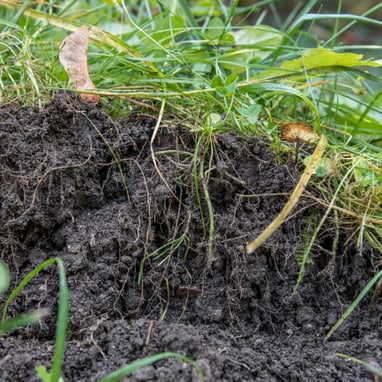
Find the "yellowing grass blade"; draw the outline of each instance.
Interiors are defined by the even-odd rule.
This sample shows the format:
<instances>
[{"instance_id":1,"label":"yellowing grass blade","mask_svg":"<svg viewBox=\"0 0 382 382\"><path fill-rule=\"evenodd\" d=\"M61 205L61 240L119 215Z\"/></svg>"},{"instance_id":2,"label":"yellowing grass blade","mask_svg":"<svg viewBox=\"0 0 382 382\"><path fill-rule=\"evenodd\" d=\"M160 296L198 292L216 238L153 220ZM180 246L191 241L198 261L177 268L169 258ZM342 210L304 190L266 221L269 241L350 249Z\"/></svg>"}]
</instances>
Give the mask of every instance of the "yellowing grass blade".
<instances>
[{"instance_id":1,"label":"yellowing grass blade","mask_svg":"<svg viewBox=\"0 0 382 382\"><path fill-rule=\"evenodd\" d=\"M12 9L17 9L23 4L23 0L1 0L0 3L0 4Z\"/></svg>"},{"instance_id":2,"label":"yellowing grass blade","mask_svg":"<svg viewBox=\"0 0 382 382\"><path fill-rule=\"evenodd\" d=\"M279 214L257 238L247 245L246 250L247 254L251 254L268 239L283 222L297 203L308 183L312 175L315 171L327 145L327 141L324 135L321 135L320 139L313 153L310 161L302 175L299 181L289 199Z\"/></svg>"}]
</instances>

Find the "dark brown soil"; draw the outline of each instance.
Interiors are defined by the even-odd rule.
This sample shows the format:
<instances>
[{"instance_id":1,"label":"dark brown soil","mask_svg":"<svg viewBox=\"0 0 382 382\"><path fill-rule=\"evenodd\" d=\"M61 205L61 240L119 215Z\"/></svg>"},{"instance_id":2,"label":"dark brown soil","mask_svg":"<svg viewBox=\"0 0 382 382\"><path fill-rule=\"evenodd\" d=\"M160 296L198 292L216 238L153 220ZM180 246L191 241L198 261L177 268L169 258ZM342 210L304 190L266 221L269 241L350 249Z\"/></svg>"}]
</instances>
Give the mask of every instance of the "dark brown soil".
<instances>
[{"instance_id":1,"label":"dark brown soil","mask_svg":"<svg viewBox=\"0 0 382 382\"><path fill-rule=\"evenodd\" d=\"M83 104L69 94L59 94L42 109L3 105L0 109L1 257L8 265L13 278L13 287L31 270L48 258L60 257L65 264L70 292L70 316L63 374L65 381L93 381L125 364L143 357L165 351L179 352L197 361L202 367L208 381L372 381L374 376L358 365L334 355L340 352L382 365L381 303L369 310L370 296L366 297L329 341L323 341L327 332L375 273L374 261L381 253L364 244L361 255L351 235L357 227L342 227L334 256L337 227L328 220L313 249L312 260L299 291L292 296L299 268L297 259L306 241L304 234L308 224L316 224L324 211L310 199L303 198L288 221L253 255L245 255L245 245L264 229L284 205L299 176L292 157L279 162L267 143L254 139L241 139L231 133L220 133L210 147L201 144L198 155L194 155L198 135L168 120L162 124L154 143L156 166L150 151L150 141L156 121L153 117L132 114L117 123L97 107ZM0 338L0 381L37 381L35 366L43 364L50 368L54 343L58 285L57 271L52 267L42 272L27 286L10 306L9 317L37 308L50 308L51 315L39 324L19 330ZM140 370L126 381L198 381L194 370L177 359L167 359ZM214 213L214 238L209 256L209 216L203 184L207 186ZM141 263L143 267L143 284L138 283ZM199 172L204 157L205 168Z\"/></svg>"}]
</instances>

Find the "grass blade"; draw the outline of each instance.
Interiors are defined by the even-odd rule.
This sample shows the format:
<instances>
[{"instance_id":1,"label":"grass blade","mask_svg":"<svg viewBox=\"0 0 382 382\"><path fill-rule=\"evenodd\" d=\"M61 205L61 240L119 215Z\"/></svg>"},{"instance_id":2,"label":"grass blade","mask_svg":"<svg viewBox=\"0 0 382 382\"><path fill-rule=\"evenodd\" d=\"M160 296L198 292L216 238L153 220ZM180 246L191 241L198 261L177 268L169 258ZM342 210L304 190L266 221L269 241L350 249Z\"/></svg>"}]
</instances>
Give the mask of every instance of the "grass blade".
<instances>
[{"instance_id":1,"label":"grass blade","mask_svg":"<svg viewBox=\"0 0 382 382\"><path fill-rule=\"evenodd\" d=\"M56 382L59 380L64 356L66 341L67 328L68 316L69 294L67 286L65 270L63 262L60 258L54 258L55 262L56 261L59 273L59 294L58 315L56 329L55 350L53 360L51 376L51 382Z\"/></svg>"},{"instance_id":2,"label":"grass blade","mask_svg":"<svg viewBox=\"0 0 382 382\"><path fill-rule=\"evenodd\" d=\"M55 262L55 261L54 257L53 259L49 259L35 268L27 274L24 278L19 284L13 291L6 301L3 309L1 322L4 323L8 308L9 305L25 286L35 277L36 277L39 272L48 267Z\"/></svg>"},{"instance_id":3,"label":"grass blade","mask_svg":"<svg viewBox=\"0 0 382 382\"><path fill-rule=\"evenodd\" d=\"M98 382L116 382L121 380L121 379L130 375L141 368L152 364L160 360L167 358L177 358L186 363L190 364L194 366L201 381L205 381L204 375L202 370L198 364L194 361L187 357L179 353L167 352L156 354L156 355L137 360L120 368L100 379Z\"/></svg>"},{"instance_id":4,"label":"grass blade","mask_svg":"<svg viewBox=\"0 0 382 382\"><path fill-rule=\"evenodd\" d=\"M47 315L49 311L45 309L41 309L24 314L22 314L14 318L7 320L0 324L0 336L6 333L16 329L30 325L37 322Z\"/></svg>"},{"instance_id":5,"label":"grass blade","mask_svg":"<svg viewBox=\"0 0 382 382\"><path fill-rule=\"evenodd\" d=\"M379 368L370 363L366 362L355 357L350 356L345 354L340 353L336 353L336 356L352 361L361 365L365 367L377 376L382 377L382 370ZM378 381L379 380L374 378L374 381Z\"/></svg>"},{"instance_id":6,"label":"grass blade","mask_svg":"<svg viewBox=\"0 0 382 382\"><path fill-rule=\"evenodd\" d=\"M337 329L341 326L348 316L352 313L359 303L365 296L367 293L371 288L382 276L382 270L381 270L372 278L353 302L343 314L333 327L331 329L328 333L325 338L325 341L330 338Z\"/></svg>"}]
</instances>

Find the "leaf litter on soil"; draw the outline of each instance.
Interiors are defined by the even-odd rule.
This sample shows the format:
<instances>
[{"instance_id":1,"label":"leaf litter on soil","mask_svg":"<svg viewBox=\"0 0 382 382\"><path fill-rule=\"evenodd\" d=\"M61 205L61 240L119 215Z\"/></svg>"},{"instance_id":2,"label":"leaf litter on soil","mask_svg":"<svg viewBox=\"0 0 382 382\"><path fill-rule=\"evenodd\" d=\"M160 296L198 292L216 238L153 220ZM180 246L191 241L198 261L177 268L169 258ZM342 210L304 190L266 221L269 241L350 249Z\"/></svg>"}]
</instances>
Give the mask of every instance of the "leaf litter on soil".
<instances>
[{"instance_id":1,"label":"leaf litter on soil","mask_svg":"<svg viewBox=\"0 0 382 382\"><path fill-rule=\"evenodd\" d=\"M380 303L370 312L368 296L327 343L323 339L346 307L372 277L371 261L378 253L366 246L361 257L354 242L343 231L334 257L332 247L336 234L334 226L326 225L317 239L301 287L291 296L298 274L298 258L307 224L323 213L321 207L308 198L301 198L286 222L252 255L245 254L245 244L256 234L260 234L282 209L298 181L302 169L296 168L293 155L280 164L267 143L253 138L244 140L232 133L217 134L208 186L215 217L214 256L209 273L206 268L208 238L203 227L209 216L202 199L203 223L195 194L192 159L196 140L196 134L170 122L161 129L152 145L158 162L153 164L149 144L155 125L155 119L134 113L117 122L94 105L81 102L74 95L58 94L41 110L9 104L0 107L1 196L1 258L8 264L14 284L35 266L53 256L60 257L65 264L70 295L70 316L63 374L67 381L94 381L128 362L164 351L179 352L197 361L210 381L250 381L331 380L370 381L370 375L360 366L336 357L334 353L345 353L357 358L381 360ZM0 369L0 380L38 380L33 367L42 364L50 365L55 319L53 315L41 323L2 337L0 343L0 358L6 361ZM39 274L9 308L10 316L39 307L55 312L57 273L53 270ZM193 368L175 359L168 359L139 371L127 380L197 381ZM126 197L120 167L128 185L130 200ZM145 255L142 283L138 284L140 266ZM148 256L162 247L162 256ZM156 165L166 179L167 186L158 174Z\"/></svg>"}]
</instances>

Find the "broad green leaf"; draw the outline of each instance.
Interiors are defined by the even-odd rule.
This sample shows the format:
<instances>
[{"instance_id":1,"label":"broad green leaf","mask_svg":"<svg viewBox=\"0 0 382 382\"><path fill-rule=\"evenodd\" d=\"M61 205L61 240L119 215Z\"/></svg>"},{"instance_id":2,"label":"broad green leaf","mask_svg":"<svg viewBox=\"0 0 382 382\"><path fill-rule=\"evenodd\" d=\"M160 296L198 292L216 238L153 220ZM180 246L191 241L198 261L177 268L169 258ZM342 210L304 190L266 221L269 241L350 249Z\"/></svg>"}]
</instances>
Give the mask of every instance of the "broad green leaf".
<instances>
[{"instance_id":1,"label":"broad green leaf","mask_svg":"<svg viewBox=\"0 0 382 382\"><path fill-rule=\"evenodd\" d=\"M248 46L248 45L261 48L268 46L272 48L276 48L280 43L282 39L282 36L279 31L269 26L263 25L258 26L245 26L241 29L237 31L233 32L235 39L235 43L240 46L244 45Z\"/></svg>"},{"instance_id":2,"label":"broad green leaf","mask_svg":"<svg viewBox=\"0 0 382 382\"><path fill-rule=\"evenodd\" d=\"M230 97L235 93L236 89L236 83L230 83L232 84L227 84L224 86L220 86L216 87L216 91L219 96L224 97Z\"/></svg>"},{"instance_id":3,"label":"broad green leaf","mask_svg":"<svg viewBox=\"0 0 382 382\"><path fill-rule=\"evenodd\" d=\"M321 177L323 177L332 174L334 171L335 164L327 157L322 157L318 163L315 169L315 175ZM308 166L312 156L311 155L304 158L303 162L305 166Z\"/></svg>"},{"instance_id":4,"label":"broad green leaf","mask_svg":"<svg viewBox=\"0 0 382 382\"><path fill-rule=\"evenodd\" d=\"M376 61L362 61L363 56L362 54L348 53L338 53L320 46L319 47L305 51L300 58L283 62L281 68L293 70L297 70L306 69L306 70L324 67L336 66L351 67L364 65L365 66L380 66Z\"/></svg>"},{"instance_id":5,"label":"broad green leaf","mask_svg":"<svg viewBox=\"0 0 382 382\"><path fill-rule=\"evenodd\" d=\"M211 82L211 86L215 88L217 93L218 94L223 97L229 97L233 95L235 93L236 89L237 81L237 77L236 73L232 73L225 79L224 79L220 76L215 76Z\"/></svg>"},{"instance_id":6,"label":"broad green leaf","mask_svg":"<svg viewBox=\"0 0 382 382\"><path fill-rule=\"evenodd\" d=\"M228 84L226 85L231 84L237 81L238 77L236 73L232 73L226 78L225 83Z\"/></svg>"},{"instance_id":7,"label":"broad green leaf","mask_svg":"<svg viewBox=\"0 0 382 382\"><path fill-rule=\"evenodd\" d=\"M220 38L220 44L223 45L233 45L235 43L235 39L232 33L224 33Z\"/></svg>"},{"instance_id":8,"label":"broad green leaf","mask_svg":"<svg viewBox=\"0 0 382 382\"><path fill-rule=\"evenodd\" d=\"M177 16L170 16L166 17L162 17L156 20L155 21L155 25L150 35L151 38L159 42L163 45L168 45L173 39L179 33L183 32L185 25L184 18Z\"/></svg>"},{"instance_id":9,"label":"broad green leaf","mask_svg":"<svg viewBox=\"0 0 382 382\"><path fill-rule=\"evenodd\" d=\"M224 23L221 18L217 17L213 17L210 21L207 28L206 37L212 40L215 39L219 39L225 31L225 27Z\"/></svg>"},{"instance_id":10,"label":"broad green leaf","mask_svg":"<svg viewBox=\"0 0 382 382\"><path fill-rule=\"evenodd\" d=\"M358 66L370 66L377 67L382 65L376 61L362 61L363 56L362 54L348 53L338 53L320 46L319 47L307 50L299 58L285 61L280 67L270 69L255 75L251 79L267 79L281 77L296 74L304 74L306 70L321 69L324 71L324 69L339 67L350 68Z\"/></svg>"},{"instance_id":11,"label":"broad green leaf","mask_svg":"<svg viewBox=\"0 0 382 382\"><path fill-rule=\"evenodd\" d=\"M215 76L211 81L211 86L214 87L223 86L224 82L221 76Z\"/></svg>"},{"instance_id":12,"label":"broad green leaf","mask_svg":"<svg viewBox=\"0 0 382 382\"><path fill-rule=\"evenodd\" d=\"M261 105L255 103L246 107L240 107L238 108L238 112L246 119L247 123L251 124L255 124L258 120L258 116L262 109Z\"/></svg>"},{"instance_id":13,"label":"broad green leaf","mask_svg":"<svg viewBox=\"0 0 382 382\"><path fill-rule=\"evenodd\" d=\"M246 66L252 61L260 61L268 57L279 45L282 39L280 32L273 28L268 26L246 26L231 33L234 39L235 46L234 49L228 51L219 58L219 62L223 65L222 66L240 73L246 70Z\"/></svg>"},{"instance_id":14,"label":"broad green leaf","mask_svg":"<svg viewBox=\"0 0 382 382\"><path fill-rule=\"evenodd\" d=\"M337 99L336 112L334 116L333 122L338 130L342 130L363 140L371 142L375 140L379 140L382 135L382 120L381 107L377 102L374 106L370 103L369 98L363 99L355 99L352 94L336 94ZM331 107L329 102L329 107Z\"/></svg>"}]
</instances>

